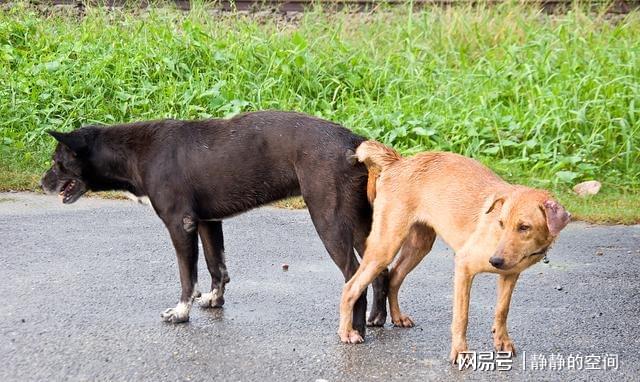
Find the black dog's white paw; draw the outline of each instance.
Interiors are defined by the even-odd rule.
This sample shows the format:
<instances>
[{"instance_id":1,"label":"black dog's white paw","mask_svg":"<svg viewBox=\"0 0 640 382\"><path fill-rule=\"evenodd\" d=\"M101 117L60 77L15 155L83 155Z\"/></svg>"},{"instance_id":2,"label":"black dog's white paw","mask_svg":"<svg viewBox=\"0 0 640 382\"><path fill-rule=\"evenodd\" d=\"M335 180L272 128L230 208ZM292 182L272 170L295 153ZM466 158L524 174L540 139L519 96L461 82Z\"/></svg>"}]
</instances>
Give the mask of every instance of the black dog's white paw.
<instances>
[{"instance_id":1,"label":"black dog's white paw","mask_svg":"<svg viewBox=\"0 0 640 382\"><path fill-rule=\"evenodd\" d=\"M381 327L385 324L387 316L387 312L385 311L375 311L368 315L369 316L367 320L367 326L374 327Z\"/></svg>"},{"instance_id":2,"label":"black dog's white paw","mask_svg":"<svg viewBox=\"0 0 640 382\"><path fill-rule=\"evenodd\" d=\"M200 297L196 298L196 302L203 308L221 308L224 304L224 299L223 294L218 292L218 289L214 289L213 291L207 293L203 293Z\"/></svg>"},{"instance_id":3,"label":"black dog's white paw","mask_svg":"<svg viewBox=\"0 0 640 382\"><path fill-rule=\"evenodd\" d=\"M174 308L170 308L161 313L161 317L163 321L167 322L176 323L180 323L189 321L189 313L190 307L186 304L180 303Z\"/></svg>"}]
</instances>

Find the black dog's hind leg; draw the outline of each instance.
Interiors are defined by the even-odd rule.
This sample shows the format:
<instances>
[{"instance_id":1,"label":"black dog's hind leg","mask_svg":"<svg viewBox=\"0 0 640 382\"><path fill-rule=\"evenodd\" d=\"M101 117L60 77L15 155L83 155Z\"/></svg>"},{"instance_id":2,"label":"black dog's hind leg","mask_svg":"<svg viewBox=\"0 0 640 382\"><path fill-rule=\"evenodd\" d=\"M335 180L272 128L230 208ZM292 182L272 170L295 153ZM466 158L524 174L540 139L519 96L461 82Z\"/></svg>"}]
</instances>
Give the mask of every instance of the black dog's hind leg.
<instances>
[{"instance_id":1,"label":"black dog's hind leg","mask_svg":"<svg viewBox=\"0 0 640 382\"><path fill-rule=\"evenodd\" d=\"M372 282L373 292L373 298L372 307L367 322L367 326L382 326L385 324L387 316L387 297L389 289L389 273L388 269L384 269L378 277ZM361 223L354 232L354 245L361 258L364 254L366 239L370 229L371 224L370 220Z\"/></svg>"},{"instance_id":2,"label":"black dog's hind leg","mask_svg":"<svg viewBox=\"0 0 640 382\"><path fill-rule=\"evenodd\" d=\"M346 283L355 274L359 266L353 247L353 239L352 232L345 230L337 225L324 226L320 224L316 224L317 231L332 259L342 272ZM366 316L367 302L365 290L355 303L353 313L353 328L358 331L364 339L366 328Z\"/></svg>"},{"instance_id":3,"label":"black dog's hind leg","mask_svg":"<svg viewBox=\"0 0 640 382\"><path fill-rule=\"evenodd\" d=\"M211 276L211 290L207 293L203 293L199 299L197 299L201 306L206 307L222 307L224 303L224 297L225 285L230 281L226 267L224 257L224 243L222 225L222 221L200 221L198 224L198 231L203 247L206 261L209 272Z\"/></svg>"},{"instance_id":4,"label":"black dog's hind leg","mask_svg":"<svg viewBox=\"0 0 640 382\"><path fill-rule=\"evenodd\" d=\"M384 269L376 279L372 282L373 292L373 299L372 308L367 321L367 326L379 327L384 326L387 316L387 298L389 287L389 269Z\"/></svg>"},{"instance_id":5,"label":"black dog's hind leg","mask_svg":"<svg viewBox=\"0 0 640 382\"><path fill-rule=\"evenodd\" d=\"M170 308L161 313L161 316L164 321L176 323L188 321L190 309L194 298L197 294L197 267L198 251L197 234L194 229L190 229L190 224L182 218L164 220L170 234L176 253L178 262L182 292L179 302L175 308Z\"/></svg>"},{"instance_id":6,"label":"black dog's hind leg","mask_svg":"<svg viewBox=\"0 0 640 382\"><path fill-rule=\"evenodd\" d=\"M338 215L336 207L334 209L335 201L326 199L317 200L319 194L314 194L310 193L305 195L303 190L304 200L308 206L312 221L325 247L332 259L341 271L346 283L354 275L358 268L359 264L353 248L353 229L347 226L351 223L346 221L344 216ZM367 304L366 290L355 303L353 313L353 326L361 335L364 339L366 328L366 308Z\"/></svg>"}]
</instances>

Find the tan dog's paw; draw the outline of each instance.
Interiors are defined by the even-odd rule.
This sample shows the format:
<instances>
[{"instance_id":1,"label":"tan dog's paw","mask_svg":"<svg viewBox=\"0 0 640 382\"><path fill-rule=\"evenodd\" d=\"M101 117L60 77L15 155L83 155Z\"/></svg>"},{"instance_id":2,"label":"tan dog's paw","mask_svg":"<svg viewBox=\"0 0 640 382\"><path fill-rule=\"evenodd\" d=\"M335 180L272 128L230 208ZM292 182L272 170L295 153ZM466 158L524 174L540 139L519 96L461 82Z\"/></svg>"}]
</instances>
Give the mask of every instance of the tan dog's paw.
<instances>
[{"instance_id":1,"label":"tan dog's paw","mask_svg":"<svg viewBox=\"0 0 640 382\"><path fill-rule=\"evenodd\" d=\"M352 344L357 344L365 342L363 338L357 330L353 329L345 331L341 331L339 332L340 338L343 343Z\"/></svg>"},{"instance_id":2,"label":"tan dog's paw","mask_svg":"<svg viewBox=\"0 0 640 382\"><path fill-rule=\"evenodd\" d=\"M466 343L467 342L460 342L462 343L452 344L452 348L450 354L449 359L452 364L452 365L459 364L460 364L460 359L461 357L465 357L465 352L468 352L468 347Z\"/></svg>"},{"instance_id":3,"label":"tan dog's paw","mask_svg":"<svg viewBox=\"0 0 640 382\"><path fill-rule=\"evenodd\" d=\"M494 347L497 352L510 352L512 357L516 357L516 352L514 344L508 336L498 336L494 335Z\"/></svg>"},{"instance_id":4,"label":"tan dog's paw","mask_svg":"<svg viewBox=\"0 0 640 382\"><path fill-rule=\"evenodd\" d=\"M416 326L412 319L407 315L401 314L396 318L392 318L392 323L393 321L394 326L399 327L408 328Z\"/></svg>"}]
</instances>

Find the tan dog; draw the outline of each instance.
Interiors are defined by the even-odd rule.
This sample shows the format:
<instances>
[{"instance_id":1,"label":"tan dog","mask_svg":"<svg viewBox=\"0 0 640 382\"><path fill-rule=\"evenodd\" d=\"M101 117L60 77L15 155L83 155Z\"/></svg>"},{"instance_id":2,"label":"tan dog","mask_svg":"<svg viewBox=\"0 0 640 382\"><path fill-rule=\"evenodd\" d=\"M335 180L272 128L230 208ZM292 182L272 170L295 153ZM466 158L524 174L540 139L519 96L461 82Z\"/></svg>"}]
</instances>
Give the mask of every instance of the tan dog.
<instances>
[{"instance_id":1,"label":"tan dog","mask_svg":"<svg viewBox=\"0 0 640 382\"><path fill-rule=\"evenodd\" d=\"M453 153L437 152L424 153L408 158L402 158L397 152L375 141L366 141L357 148L356 158L368 166L371 178L367 192L374 207L373 228L367 240L365 253L360 267L344 288L340 308L340 322L339 335L344 343L358 343L364 340L352 327L351 321L353 304L373 279L391 263L400 248L400 255L390 274L389 304L392 321L396 326L413 327L411 318L401 313L398 302L398 291L405 277L430 250L437 234L455 251L455 277L451 359L455 363L460 352L467 351L466 335L470 290L473 278L478 272L490 272L499 274L497 302L492 332L496 350L514 352L514 346L507 332L506 321L513 289L521 271L541 260L553 241L570 220L570 215L545 191L507 183L477 161Z\"/></svg>"}]
</instances>

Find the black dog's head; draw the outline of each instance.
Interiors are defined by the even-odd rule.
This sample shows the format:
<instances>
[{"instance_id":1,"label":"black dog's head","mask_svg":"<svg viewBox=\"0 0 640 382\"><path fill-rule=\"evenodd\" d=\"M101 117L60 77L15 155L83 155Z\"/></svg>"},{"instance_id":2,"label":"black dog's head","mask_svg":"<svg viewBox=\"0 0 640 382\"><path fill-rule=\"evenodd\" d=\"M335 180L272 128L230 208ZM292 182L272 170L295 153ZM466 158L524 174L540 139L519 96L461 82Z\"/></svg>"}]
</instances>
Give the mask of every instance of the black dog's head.
<instances>
[{"instance_id":1,"label":"black dog's head","mask_svg":"<svg viewBox=\"0 0 640 382\"><path fill-rule=\"evenodd\" d=\"M43 190L47 193L52 194L57 193L61 198L63 203L68 204L73 203L89 190L87 177L87 173L91 171L90 160L90 156L94 139L95 139L96 129L91 127L85 127L69 133L49 132L58 142L52 158L52 166L43 176L40 183Z\"/></svg>"}]
</instances>

